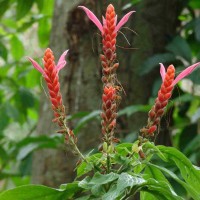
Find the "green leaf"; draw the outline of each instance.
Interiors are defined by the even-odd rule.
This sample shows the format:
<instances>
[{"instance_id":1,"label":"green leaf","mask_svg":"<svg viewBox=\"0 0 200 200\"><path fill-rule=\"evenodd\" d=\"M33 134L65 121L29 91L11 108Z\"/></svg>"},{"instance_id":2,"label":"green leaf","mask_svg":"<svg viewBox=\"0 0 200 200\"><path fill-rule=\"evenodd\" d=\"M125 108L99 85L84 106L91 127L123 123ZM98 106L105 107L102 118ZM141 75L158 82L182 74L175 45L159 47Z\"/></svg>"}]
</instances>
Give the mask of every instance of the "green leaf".
<instances>
[{"instance_id":1,"label":"green leaf","mask_svg":"<svg viewBox=\"0 0 200 200\"><path fill-rule=\"evenodd\" d=\"M142 178L137 176L133 176L127 173L123 173L119 175L119 179L117 180L117 184L110 188L110 189L107 193L102 196L102 199L106 200L115 199L125 193L126 189L128 188L132 188L134 185L137 188L141 186L141 185L145 183L145 180Z\"/></svg>"},{"instance_id":2,"label":"green leaf","mask_svg":"<svg viewBox=\"0 0 200 200\"><path fill-rule=\"evenodd\" d=\"M133 143L123 143L121 144L120 144L115 147L118 154L123 155L121 156L125 156L132 151ZM134 143L139 143L137 141Z\"/></svg>"},{"instance_id":3,"label":"green leaf","mask_svg":"<svg viewBox=\"0 0 200 200\"><path fill-rule=\"evenodd\" d=\"M4 44L0 42L0 57L2 57L6 62L7 60L7 55L8 53L6 48Z\"/></svg>"},{"instance_id":4,"label":"green leaf","mask_svg":"<svg viewBox=\"0 0 200 200\"><path fill-rule=\"evenodd\" d=\"M96 110L92 112L87 115L80 120L77 124L74 130L75 135L85 124L86 124L93 119L98 117L100 115L101 111L100 110Z\"/></svg>"},{"instance_id":5,"label":"green leaf","mask_svg":"<svg viewBox=\"0 0 200 200\"><path fill-rule=\"evenodd\" d=\"M102 153L97 153L92 155L88 157L86 157L86 158L89 163L83 162L77 167L77 177L79 177L87 173L93 169L95 167L92 165L98 165L98 163L101 157L102 157Z\"/></svg>"},{"instance_id":6,"label":"green leaf","mask_svg":"<svg viewBox=\"0 0 200 200\"><path fill-rule=\"evenodd\" d=\"M92 165L85 162L83 162L78 166L77 171L77 177L79 177L85 174L93 169Z\"/></svg>"},{"instance_id":7,"label":"green leaf","mask_svg":"<svg viewBox=\"0 0 200 200\"><path fill-rule=\"evenodd\" d=\"M194 190L199 191L200 191L200 170L198 170L194 167L190 161L186 156L176 149L172 147L158 146L157 146L159 150L163 153L168 162L173 163L178 167L181 173L181 175L186 182L188 184L194 188Z\"/></svg>"},{"instance_id":8,"label":"green leaf","mask_svg":"<svg viewBox=\"0 0 200 200\"><path fill-rule=\"evenodd\" d=\"M24 54L24 47L22 43L19 38L15 35L11 37L10 41L11 49L11 53L14 59L18 61L21 59Z\"/></svg>"},{"instance_id":9,"label":"green leaf","mask_svg":"<svg viewBox=\"0 0 200 200\"><path fill-rule=\"evenodd\" d=\"M150 110L151 106L147 105L131 105L133 106L129 106L119 111L118 116L124 115L125 114L129 117L133 114L137 112L148 112Z\"/></svg>"},{"instance_id":10,"label":"green leaf","mask_svg":"<svg viewBox=\"0 0 200 200\"><path fill-rule=\"evenodd\" d=\"M186 183L180 179L179 178L178 176L171 171L163 167L156 165L155 165L151 163L146 164L151 168L151 170L159 169L161 171L172 178L182 186L183 186L190 196L195 200L199 200L200 198L200 196L199 191L195 191L192 186Z\"/></svg>"},{"instance_id":11,"label":"green leaf","mask_svg":"<svg viewBox=\"0 0 200 200\"><path fill-rule=\"evenodd\" d=\"M0 194L0 200L37 200L61 200L66 199L66 195L65 192L61 191L55 189L40 185L25 185L27 186L22 186L9 190L6 191Z\"/></svg>"},{"instance_id":12,"label":"green leaf","mask_svg":"<svg viewBox=\"0 0 200 200\"><path fill-rule=\"evenodd\" d=\"M30 0L26 1L22 0L17 0L16 15L16 20L18 20L25 16L30 10L33 4L34 0Z\"/></svg>"},{"instance_id":13,"label":"green leaf","mask_svg":"<svg viewBox=\"0 0 200 200\"><path fill-rule=\"evenodd\" d=\"M38 37L40 46L43 47L47 46L49 44L50 34L50 28L49 19L46 17L42 17L44 18L40 19L38 28Z\"/></svg>"},{"instance_id":14,"label":"green leaf","mask_svg":"<svg viewBox=\"0 0 200 200\"><path fill-rule=\"evenodd\" d=\"M1 0L0 3L0 19L2 17L5 12L6 12L9 7L10 1L8 0Z\"/></svg>"},{"instance_id":15,"label":"green leaf","mask_svg":"<svg viewBox=\"0 0 200 200\"><path fill-rule=\"evenodd\" d=\"M166 46L166 49L171 52L175 54L175 56L179 56L186 60L190 63L191 63L192 56L192 52L189 45L186 40L179 36L178 36L174 38L171 43Z\"/></svg>"},{"instance_id":16,"label":"green leaf","mask_svg":"<svg viewBox=\"0 0 200 200\"><path fill-rule=\"evenodd\" d=\"M158 181L154 179L151 178L146 181L145 184L142 185L141 190L142 191L144 191L153 195L156 199L161 200L159 199L166 200L183 200L183 198L177 195L170 187L167 183L162 181ZM142 200L146 200L146 195L145 198L141 199ZM140 197L144 197L144 195L143 195Z\"/></svg>"},{"instance_id":17,"label":"green leaf","mask_svg":"<svg viewBox=\"0 0 200 200\"><path fill-rule=\"evenodd\" d=\"M190 6L194 9L199 9L200 7L200 1L196 0L190 0L189 2L189 6Z\"/></svg>"},{"instance_id":18,"label":"green leaf","mask_svg":"<svg viewBox=\"0 0 200 200\"><path fill-rule=\"evenodd\" d=\"M157 67L158 72L159 70L159 63L171 62L175 60L175 56L173 54L169 53L164 53L162 54L156 54L151 57L150 57L145 61L144 62L140 68L140 75L144 75L149 73L150 72L156 67Z\"/></svg>"},{"instance_id":19,"label":"green leaf","mask_svg":"<svg viewBox=\"0 0 200 200\"><path fill-rule=\"evenodd\" d=\"M78 186L78 182L71 182L73 183L62 184L60 187L60 188L62 191L66 191L67 196L65 196L65 198L68 197L68 198L72 198L74 195L75 194L78 192L82 191L83 189Z\"/></svg>"},{"instance_id":20,"label":"green leaf","mask_svg":"<svg viewBox=\"0 0 200 200\"><path fill-rule=\"evenodd\" d=\"M143 145L143 147L146 153L148 152L146 151L151 151L152 153L152 150L159 155L162 159L162 160L167 161L166 157L165 156L160 150L157 145L156 147L154 144L155 143L147 142Z\"/></svg>"},{"instance_id":21,"label":"green leaf","mask_svg":"<svg viewBox=\"0 0 200 200\"><path fill-rule=\"evenodd\" d=\"M34 137L30 137L26 138L15 144L15 146L12 150L13 154L17 155L16 158L18 160L22 160L28 156L31 153L35 150L37 149L46 148L57 148L61 141L57 141L59 140L55 137L54 136L48 137L43 135L43 136Z\"/></svg>"},{"instance_id":22,"label":"green leaf","mask_svg":"<svg viewBox=\"0 0 200 200\"><path fill-rule=\"evenodd\" d=\"M97 186L103 185L111 182L115 180L119 177L119 175L112 172L108 174L100 174L98 171L92 178L88 177L86 177L81 181L79 183L79 187L80 187L87 190L89 189L95 191L97 188ZM102 189L100 186L99 188L102 190Z\"/></svg>"},{"instance_id":23,"label":"green leaf","mask_svg":"<svg viewBox=\"0 0 200 200\"><path fill-rule=\"evenodd\" d=\"M106 184L110 182L111 182L119 177L119 175L115 173L112 172L108 174L101 174L98 172L97 172L90 181L90 184L97 185L95 184L103 185L101 184Z\"/></svg>"}]
</instances>

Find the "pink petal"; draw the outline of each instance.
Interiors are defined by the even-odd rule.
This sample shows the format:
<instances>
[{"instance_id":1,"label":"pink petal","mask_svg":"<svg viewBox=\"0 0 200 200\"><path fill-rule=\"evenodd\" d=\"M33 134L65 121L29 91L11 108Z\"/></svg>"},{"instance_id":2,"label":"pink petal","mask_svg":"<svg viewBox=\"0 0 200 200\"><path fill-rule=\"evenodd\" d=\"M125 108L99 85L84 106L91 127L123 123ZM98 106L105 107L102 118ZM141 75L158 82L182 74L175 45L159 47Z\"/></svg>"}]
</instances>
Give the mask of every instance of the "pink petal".
<instances>
[{"instance_id":1,"label":"pink petal","mask_svg":"<svg viewBox=\"0 0 200 200\"><path fill-rule=\"evenodd\" d=\"M133 12L134 12L136 11L131 11L128 13L120 20L115 29L116 32L119 31L120 28L126 23Z\"/></svg>"},{"instance_id":2,"label":"pink petal","mask_svg":"<svg viewBox=\"0 0 200 200\"><path fill-rule=\"evenodd\" d=\"M158 63L160 64L160 72L162 79L163 82L165 77L166 71L164 65L162 63Z\"/></svg>"},{"instance_id":3,"label":"pink petal","mask_svg":"<svg viewBox=\"0 0 200 200\"><path fill-rule=\"evenodd\" d=\"M67 50L64 52L63 53L60 57L58 63L56 67L58 71L58 72L65 66L67 62L65 61L65 57L67 54L69 50Z\"/></svg>"},{"instance_id":4,"label":"pink petal","mask_svg":"<svg viewBox=\"0 0 200 200\"><path fill-rule=\"evenodd\" d=\"M101 32L102 34L103 32L103 27L99 20L98 19L94 14L93 12L92 12L87 8L83 6L78 6L78 7L83 9L87 15L90 20L96 25Z\"/></svg>"},{"instance_id":5,"label":"pink petal","mask_svg":"<svg viewBox=\"0 0 200 200\"><path fill-rule=\"evenodd\" d=\"M32 64L34 68L38 70L44 77L45 75L45 73L42 67L35 61L31 58L29 57L27 57Z\"/></svg>"},{"instance_id":6,"label":"pink petal","mask_svg":"<svg viewBox=\"0 0 200 200\"><path fill-rule=\"evenodd\" d=\"M177 76L173 82L173 85L177 84L178 82L179 81L185 77L193 72L193 70L196 70L194 69L200 65L200 62L199 62L197 63L196 63L188 67L184 70Z\"/></svg>"}]
</instances>

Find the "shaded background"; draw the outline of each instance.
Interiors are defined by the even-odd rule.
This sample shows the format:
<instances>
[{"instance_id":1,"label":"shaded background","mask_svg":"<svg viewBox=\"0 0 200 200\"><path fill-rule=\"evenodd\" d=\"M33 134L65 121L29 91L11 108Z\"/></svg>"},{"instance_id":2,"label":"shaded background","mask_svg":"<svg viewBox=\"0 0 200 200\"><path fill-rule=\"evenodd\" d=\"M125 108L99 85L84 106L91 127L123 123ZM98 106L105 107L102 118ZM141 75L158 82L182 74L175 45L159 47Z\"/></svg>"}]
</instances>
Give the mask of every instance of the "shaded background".
<instances>
[{"instance_id":1,"label":"shaded background","mask_svg":"<svg viewBox=\"0 0 200 200\"><path fill-rule=\"evenodd\" d=\"M49 47L53 50L57 59L65 49L71 49L67 57L68 65L60 72L61 88L69 120L69 126L75 130L78 138L78 145L83 152L88 153L92 150L96 152L101 142L100 117L102 85L101 84L101 69L99 58L101 51L101 38L97 29L88 19L83 11L77 8L78 5L83 5L91 9L100 19L109 3L113 3L119 19L130 10L136 11L118 35L117 48L118 59L120 64L118 71L118 77L124 89L123 98L120 107L116 136L122 141L131 142L137 138L139 129L146 125L147 113L154 101L161 82L158 63L163 62L166 66L173 63L178 73L191 64L200 60L200 0L147 0L101 1L87 0L83 1L49 0L31 0L27 1L19 0L0 0L0 15L1 19L0 28L0 186L2 190L25 184L38 183L54 187L74 179L74 166L76 165L77 159L63 143L62 135L56 134L56 127L51 121L53 117L48 98L44 92L46 88L40 74L27 61L26 56L35 57L40 64L45 49ZM166 113L162 120L156 143L174 146L186 154L197 166L200 160L199 155L200 144L199 127L200 110L199 105L200 70L196 70L189 78L182 81L175 89Z\"/></svg>"}]
</instances>

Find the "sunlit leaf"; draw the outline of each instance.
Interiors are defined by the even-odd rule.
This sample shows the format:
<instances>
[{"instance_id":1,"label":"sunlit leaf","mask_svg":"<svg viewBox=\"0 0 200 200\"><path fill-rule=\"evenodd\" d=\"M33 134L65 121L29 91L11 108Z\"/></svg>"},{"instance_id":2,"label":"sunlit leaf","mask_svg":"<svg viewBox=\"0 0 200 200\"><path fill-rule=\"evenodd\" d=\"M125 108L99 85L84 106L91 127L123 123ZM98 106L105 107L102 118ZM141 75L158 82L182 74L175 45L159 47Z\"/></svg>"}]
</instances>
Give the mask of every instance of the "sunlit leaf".
<instances>
[{"instance_id":1,"label":"sunlit leaf","mask_svg":"<svg viewBox=\"0 0 200 200\"><path fill-rule=\"evenodd\" d=\"M17 21L18 20L25 16L30 10L33 4L34 0L30 0L26 1L22 0L17 0L16 16Z\"/></svg>"},{"instance_id":2,"label":"sunlit leaf","mask_svg":"<svg viewBox=\"0 0 200 200\"><path fill-rule=\"evenodd\" d=\"M21 59L24 54L24 47L21 40L15 35L13 35L10 40L11 49L11 53L14 59L18 61L19 60Z\"/></svg>"},{"instance_id":3,"label":"sunlit leaf","mask_svg":"<svg viewBox=\"0 0 200 200\"><path fill-rule=\"evenodd\" d=\"M55 200L61 200L66 199L65 196L65 192L61 191L55 189L40 185L28 185L24 186L21 186L4 192L0 194L0 200L13 200L13 198L16 200Z\"/></svg>"}]
</instances>

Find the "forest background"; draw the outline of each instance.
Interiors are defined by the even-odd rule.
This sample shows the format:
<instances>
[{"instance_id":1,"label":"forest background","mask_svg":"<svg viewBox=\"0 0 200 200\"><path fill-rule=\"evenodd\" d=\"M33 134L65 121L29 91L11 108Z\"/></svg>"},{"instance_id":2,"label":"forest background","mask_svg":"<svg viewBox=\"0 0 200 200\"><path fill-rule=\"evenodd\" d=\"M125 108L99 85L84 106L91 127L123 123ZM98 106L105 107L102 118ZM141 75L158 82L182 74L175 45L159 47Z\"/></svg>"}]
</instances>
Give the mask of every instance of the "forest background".
<instances>
[{"instance_id":1,"label":"forest background","mask_svg":"<svg viewBox=\"0 0 200 200\"><path fill-rule=\"evenodd\" d=\"M130 19L126 26L118 37L117 51L120 63L119 72L119 79L125 91L119 112L117 134L121 141L128 142L134 142L138 136L139 129L145 125L147 120L147 114L154 102L161 80L159 73L159 63L162 62L166 65L173 63L178 73L186 67L200 60L200 0L161 0L103 1L87 0L83 1L47 0L0 0L0 16L1 20L0 27L0 185L1 191L29 183L38 183L57 188L61 183L73 180L74 174L73 168L78 160L68 150L66 145L64 145L62 135L55 133L56 127L51 123L52 117L49 100L43 92L45 85L40 75L31 65L26 56L36 57L41 64L44 50L48 47L52 48L57 58L64 50L69 49L68 64L61 74L61 86L68 115L69 125L74 128L81 150L86 153L91 151L95 152L101 141L100 120L102 87L101 86L101 68L98 55L101 51L101 39L95 26L88 20L83 11L77 8L78 5L84 5L91 9L100 19L108 4L112 3L115 7L119 17L131 10L137 11ZM184 153L195 164L200 166L200 110L199 106L200 86L200 70L197 71L179 83L174 92L166 113L162 120L156 143L174 146Z\"/></svg>"}]
</instances>

